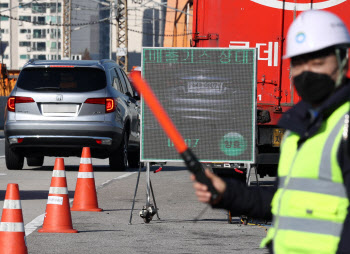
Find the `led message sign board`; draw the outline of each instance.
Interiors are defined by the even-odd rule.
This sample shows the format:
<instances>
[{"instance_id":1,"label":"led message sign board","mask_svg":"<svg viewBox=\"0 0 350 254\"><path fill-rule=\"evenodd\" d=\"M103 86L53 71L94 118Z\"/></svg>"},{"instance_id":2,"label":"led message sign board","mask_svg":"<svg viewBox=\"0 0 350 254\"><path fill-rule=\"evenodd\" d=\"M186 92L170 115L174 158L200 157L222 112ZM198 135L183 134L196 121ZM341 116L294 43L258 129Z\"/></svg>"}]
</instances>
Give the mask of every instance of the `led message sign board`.
<instances>
[{"instance_id":1,"label":"led message sign board","mask_svg":"<svg viewBox=\"0 0 350 254\"><path fill-rule=\"evenodd\" d=\"M255 159L256 93L256 49L214 48L143 48L142 57L142 75L147 81L157 97L184 138L186 143L202 162L224 162L253 163ZM158 124L148 107L142 102L141 127L141 160L153 162L162 161L182 161L172 143Z\"/></svg>"}]
</instances>

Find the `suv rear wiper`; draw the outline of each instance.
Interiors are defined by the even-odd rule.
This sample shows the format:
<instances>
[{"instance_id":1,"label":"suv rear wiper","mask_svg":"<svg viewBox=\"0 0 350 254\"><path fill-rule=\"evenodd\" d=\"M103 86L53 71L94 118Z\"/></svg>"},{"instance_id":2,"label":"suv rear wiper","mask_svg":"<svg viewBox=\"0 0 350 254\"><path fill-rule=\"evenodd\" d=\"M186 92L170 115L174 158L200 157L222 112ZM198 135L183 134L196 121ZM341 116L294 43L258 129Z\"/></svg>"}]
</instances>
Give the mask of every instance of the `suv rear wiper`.
<instances>
[{"instance_id":1,"label":"suv rear wiper","mask_svg":"<svg viewBox=\"0 0 350 254\"><path fill-rule=\"evenodd\" d=\"M33 89L37 90L61 90L61 88L59 87L40 87L36 88Z\"/></svg>"}]
</instances>

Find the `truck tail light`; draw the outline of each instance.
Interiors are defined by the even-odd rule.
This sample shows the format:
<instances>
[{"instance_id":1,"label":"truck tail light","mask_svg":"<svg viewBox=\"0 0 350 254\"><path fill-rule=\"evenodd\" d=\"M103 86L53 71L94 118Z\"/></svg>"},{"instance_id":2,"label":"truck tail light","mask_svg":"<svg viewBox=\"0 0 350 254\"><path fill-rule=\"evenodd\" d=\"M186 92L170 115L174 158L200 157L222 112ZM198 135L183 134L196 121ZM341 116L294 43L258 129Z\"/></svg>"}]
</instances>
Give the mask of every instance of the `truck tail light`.
<instances>
[{"instance_id":1,"label":"truck tail light","mask_svg":"<svg viewBox=\"0 0 350 254\"><path fill-rule=\"evenodd\" d=\"M29 97L23 97L15 96L11 96L10 98L9 96L7 103L7 107L8 111L15 112L15 108L16 104L21 103L30 103L34 102L33 98Z\"/></svg>"},{"instance_id":2,"label":"truck tail light","mask_svg":"<svg viewBox=\"0 0 350 254\"><path fill-rule=\"evenodd\" d=\"M92 104L98 104L105 105L105 113L110 113L115 111L117 104L117 102L115 98L108 97L106 98L88 98L85 102L85 103Z\"/></svg>"}]
</instances>

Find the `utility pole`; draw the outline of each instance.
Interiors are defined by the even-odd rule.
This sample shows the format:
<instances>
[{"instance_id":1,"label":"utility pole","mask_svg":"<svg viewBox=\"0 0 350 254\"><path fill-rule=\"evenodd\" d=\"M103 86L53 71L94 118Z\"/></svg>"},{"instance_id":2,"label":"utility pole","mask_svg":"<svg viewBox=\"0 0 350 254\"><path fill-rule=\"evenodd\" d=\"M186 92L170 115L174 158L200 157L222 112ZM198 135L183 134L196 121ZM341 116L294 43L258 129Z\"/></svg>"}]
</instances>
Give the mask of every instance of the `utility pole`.
<instances>
[{"instance_id":1,"label":"utility pole","mask_svg":"<svg viewBox=\"0 0 350 254\"><path fill-rule=\"evenodd\" d=\"M127 72L128 64L128 35L127 14L127 0L116 0L117 5L116 8L117 33L116 34L117 39L116 44L117 49L116 50L116 54L117 64L121 66L125 72Z\"/></svg>"},{"instance_id":2,"label":"utility pole","mask_svg":"<svg viewBox=\"0 0 350 254\"><path fill-rule=\"evenodd\" d=\"M58 33L59 29L58 22L58 0L56 0L56 60L58 60L59 50L59 46L58 48L59 42Z\"/></svg>"},{"instance_id":3,"label":"utility pole","mask_svg":"<svg viewBox=\"0 0 350 254\"><path fill-rule=\"evenodd\" d=\"M110 15L109 24L110 22L109 27L109 59L112 59L112 22L113 24L112 20L113 10L113 4L111 0L110 3Z\"/></svg>"},{"instance_id":4,"label":"utility pole","mask_svg":"<svg viewBox=\"0 0 350 254\"><path fill-rule=\"evenodd\" d=\"M63 30L63 57L66 58L71 58L71 0L63 0L63 25L64 23Z\"/></svg>"},{"instance_id":5,"label":"utility pole","mask_svg":"<svg viewBox=\"0 0 350 254\"><path fill-rule=\"evenodd\" d=\"M1 64L3 64L4 59L4 55L2 43L2 39L3 33L1 31L1 17L0 19L0 48L1 60Z\"/></svg>"}]
</instances>

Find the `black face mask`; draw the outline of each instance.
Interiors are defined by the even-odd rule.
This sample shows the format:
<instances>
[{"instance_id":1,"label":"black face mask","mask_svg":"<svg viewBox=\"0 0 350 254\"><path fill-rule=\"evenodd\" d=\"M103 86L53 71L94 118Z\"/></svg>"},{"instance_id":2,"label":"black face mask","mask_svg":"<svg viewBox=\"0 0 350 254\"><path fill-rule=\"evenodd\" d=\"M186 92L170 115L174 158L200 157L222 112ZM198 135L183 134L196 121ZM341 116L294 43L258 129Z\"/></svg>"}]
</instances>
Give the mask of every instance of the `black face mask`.
<instances>
[{"instance_id":1,"label":"black face mask","mask_svg":"<svg viewBox=\"0 0 350 254\"><path fill-rule=\"evenodd\" d=\"M308 71L304 71L299 75L294 78L294 84L297 91L300 96L301 96L302 100L311 104L317 104L325 100L333 91L335 87L335 83L328 74L322 74Z\"/></svg>"}]
</instances>

